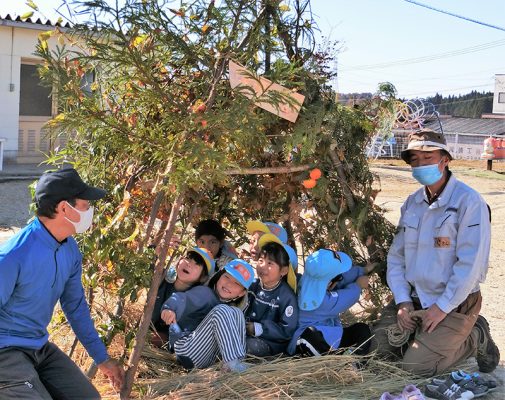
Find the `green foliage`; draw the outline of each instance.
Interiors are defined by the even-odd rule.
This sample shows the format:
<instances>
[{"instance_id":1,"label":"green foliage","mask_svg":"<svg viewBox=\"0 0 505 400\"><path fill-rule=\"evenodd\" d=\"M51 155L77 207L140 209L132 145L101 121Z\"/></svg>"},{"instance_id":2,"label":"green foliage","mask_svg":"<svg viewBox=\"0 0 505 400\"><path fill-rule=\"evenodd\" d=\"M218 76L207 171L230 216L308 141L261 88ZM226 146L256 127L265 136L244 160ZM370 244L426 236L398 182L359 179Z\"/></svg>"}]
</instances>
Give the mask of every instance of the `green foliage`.
<instances>
[{"instance_id":1,"label":"green foliage","mask_svg":"<svg viewBox=\"0 0 505 400\"><path fill-rule=\"evenodd\" d=\"M476 91L471 91L469 94L455 96L450 94L447 98L437 93L434 97L427 98L427 100L435 105L437 110L441 114L451 115L457 117L476 118L480 118L483 114L492 112L493 98L493 92L484 92L480 93Z\"/></svg>"},{"instance_id":2,"label":"green foliage","mask_svg":"<svg viewBox=\"0 0 505 400\"><path fill-rule=\"evenodd\" d=\"M394 86L383 84L379 94L361 108L348 108L338 104L329 84L332 58L328 52L314 50L312 31L314 23L308 11L309 1L289 1L287 7L273 7L277 2L265 2L267 7L258 10L256 1L232 0L217 3L201 0L182 2L174 9L169 1L128 1L117 10L101 1L82 2L82 14L90 19L65 33L56 33L61 39L57 48L51 50L42 36L36 53L46 61L39 71L59 100L60 114L48 124L53 135L63 135L69 139L66 148L50 158L52 164L72 163L89 180L108 189L110 195L98 207L96 229L82 238L81 244L86 255L86 283L93 287L102 287L122 298L136 302L139 290L149 285L155 254L147 245L155 238L146 236L146 228L156 195L163 192L162 204L157 214L158 222L167 220L172 202L178 194L185 194L185 203L178 226L186 226L206 217L218 218L235 234L239 245L246 241L245 222L252 218L282 222L289 232L291 242L301 244L304 255L320 246L336 247L351 254L358 263L373 259L384 262L385 252L392 235L392 228L373 201L376 193L364 153L365 146L372 132L379 125L380 113L394 94ZM229 59L307 96L296 124L290 123L253 105L254 101L231 89L226 74ZM229 175L231 168L272 168L298 165L316 166L324 172L314 189L309 190L300 185L310 172ZM260 100L277 104L288 99L275 93L262 96Z\"/></svg>"}]
</instances>

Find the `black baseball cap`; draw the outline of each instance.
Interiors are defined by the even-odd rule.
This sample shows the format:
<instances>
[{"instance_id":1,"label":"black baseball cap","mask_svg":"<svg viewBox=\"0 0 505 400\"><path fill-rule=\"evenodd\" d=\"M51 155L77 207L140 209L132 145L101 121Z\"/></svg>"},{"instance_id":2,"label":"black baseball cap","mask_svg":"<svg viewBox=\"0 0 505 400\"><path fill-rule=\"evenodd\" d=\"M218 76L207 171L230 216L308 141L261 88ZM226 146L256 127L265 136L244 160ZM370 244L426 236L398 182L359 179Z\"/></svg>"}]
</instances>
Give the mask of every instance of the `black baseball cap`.
<instances>
[{"instance_id":1,"label":"black baseball cap","mask_svg":"<svg viewBox=\"0 0 505 400\"><path fill-rule=\"evenodd\" d=\"M97 200L102 198L106 195L106 191L102 189L90 186L84 182L74 168L66 168L54 171L45 172L36 184L35 193L35 200L38 205L49 200L58 202L63 200L75 198L86 200Z\"/></svg>"}]
</instances>

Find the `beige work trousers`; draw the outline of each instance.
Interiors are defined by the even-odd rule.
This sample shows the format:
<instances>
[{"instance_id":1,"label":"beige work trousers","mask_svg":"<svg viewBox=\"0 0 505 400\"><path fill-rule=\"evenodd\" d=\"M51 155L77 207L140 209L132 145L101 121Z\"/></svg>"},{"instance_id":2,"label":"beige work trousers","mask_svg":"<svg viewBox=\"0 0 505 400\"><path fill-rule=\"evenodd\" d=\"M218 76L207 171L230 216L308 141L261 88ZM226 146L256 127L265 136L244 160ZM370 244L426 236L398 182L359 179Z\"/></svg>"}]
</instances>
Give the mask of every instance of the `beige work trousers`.
<instances>
[{"instance_id":1,"label":"beige work trousers","mask_svg":"<svg viewBox=\"0 0 505 400\"><path fill-rule=\"evenodd\" d=\"M390 345L387 338L386 327L397 322L397 305L392 302L384 308L380 318L372 327L372 331L375 335L372 348L381 356L391 359L401 360L401 365L403 369L422 376L431 377L442 373L461 361L476 355L478 340L478 331L473 329L481 308L482 298L480 291L470 294L467 298L459 307L448 314L439 324L432 333L420 332L413 334L408 344L401 348L396 348ZM421 309L420 303L414 302L415 310Z\"/></svg>"}]
</instances>

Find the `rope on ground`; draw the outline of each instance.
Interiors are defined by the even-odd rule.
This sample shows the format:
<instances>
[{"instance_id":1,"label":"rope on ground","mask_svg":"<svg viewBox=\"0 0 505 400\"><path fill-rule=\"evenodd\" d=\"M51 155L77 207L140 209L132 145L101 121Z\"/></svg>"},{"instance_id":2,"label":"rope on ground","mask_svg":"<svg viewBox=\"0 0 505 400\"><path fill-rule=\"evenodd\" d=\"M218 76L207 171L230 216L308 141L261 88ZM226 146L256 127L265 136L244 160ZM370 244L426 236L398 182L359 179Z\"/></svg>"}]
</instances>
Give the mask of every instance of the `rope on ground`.
<instances>
[{"instance_id":1,"label":"rope on ground","mask_svg":"<svg viewBox=\"0 0 505 400\"><path fill-rule=\"evenodd\" d=\"M389 344L394 347L401 347L408 342L410 335L415 331L407 330L402 330L397 323L387 326L386 330ZM409 313L411 317L416 323L418 328L421 326L422 320L426 310L418 310L416 311L412 311Z\"/></svg>"}]
</instances>

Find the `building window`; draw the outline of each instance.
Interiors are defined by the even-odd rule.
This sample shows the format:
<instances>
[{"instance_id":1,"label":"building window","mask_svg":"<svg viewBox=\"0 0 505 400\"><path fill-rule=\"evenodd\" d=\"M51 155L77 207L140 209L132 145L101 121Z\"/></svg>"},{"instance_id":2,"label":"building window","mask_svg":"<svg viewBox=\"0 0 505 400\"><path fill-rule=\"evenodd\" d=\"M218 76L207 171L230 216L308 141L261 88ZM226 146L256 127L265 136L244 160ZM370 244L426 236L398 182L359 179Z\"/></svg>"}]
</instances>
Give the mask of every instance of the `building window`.
<instances>
[{"instance_id":1,"label":"building window","mask_svg":"<svg viewBox=\"0 0 505 400\"><path fill-rule=\"evenodd\" d=\"M498 99L498 103L505 103L505 92L499 92Z\"/></svg>"},{"instance_id":2,"label":"building window","mask_svg":"<svg viewBox=\"0 0 505 400\"><path fill-rule=\"evenodd\" d=\"M37 65L25 64L21 64L20 89L20 115L25 116L52 116L52 107L51 88L41 85L40 78L37 71Z\"/></svg>"}]
</instances>

